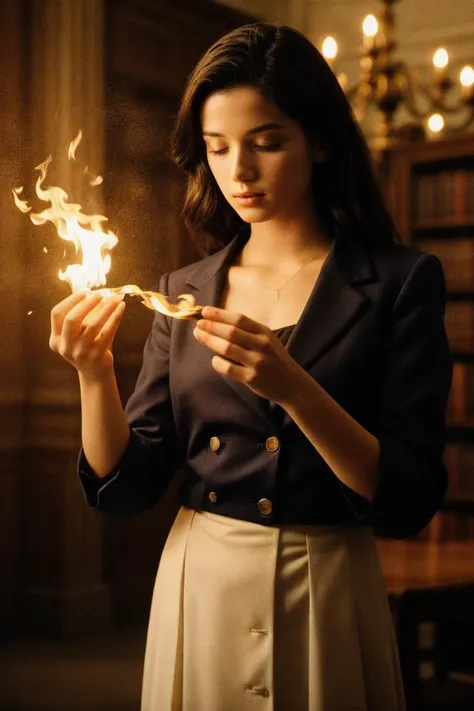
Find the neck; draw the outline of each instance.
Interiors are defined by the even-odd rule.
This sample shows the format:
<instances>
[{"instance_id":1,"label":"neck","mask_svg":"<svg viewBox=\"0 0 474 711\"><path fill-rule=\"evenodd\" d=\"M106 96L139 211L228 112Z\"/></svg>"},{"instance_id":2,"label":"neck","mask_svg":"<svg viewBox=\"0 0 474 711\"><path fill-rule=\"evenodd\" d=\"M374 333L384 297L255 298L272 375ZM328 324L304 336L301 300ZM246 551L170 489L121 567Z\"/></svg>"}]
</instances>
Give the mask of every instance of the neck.
<instances>
[{"instance_id":1,"label":"neck","mask_svg":"<svg viewBox=\"0 0 474 711\"><path fill-rule=\"evenodd\" d=\"M324 258L332 242L314 215L309 215L303 220L300 215L294 218L269 220L262 223L255 223L251 225L251 234L240 255L240 266L268 266L270 261L277 270L279 265L292 266L296 267L312 256L316 258Z\"/></svg>"}]
</instances>

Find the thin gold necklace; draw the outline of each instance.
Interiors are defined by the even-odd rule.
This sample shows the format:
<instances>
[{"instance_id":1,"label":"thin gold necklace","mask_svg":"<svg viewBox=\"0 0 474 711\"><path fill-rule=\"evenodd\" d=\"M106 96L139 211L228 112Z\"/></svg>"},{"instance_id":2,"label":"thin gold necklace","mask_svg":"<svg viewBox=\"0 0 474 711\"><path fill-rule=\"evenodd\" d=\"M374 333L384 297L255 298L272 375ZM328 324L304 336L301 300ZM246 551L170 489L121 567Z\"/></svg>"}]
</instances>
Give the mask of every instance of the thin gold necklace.
<instances>
[{"instance_id":1,"label":"thin gold necklace","mask_svg":"<svg viewBox=\"0 0 474 711\"><path fill-rule=\"evenodd\" d=\"M270 290L275 291L277 300L279 299L280 291L299 273L308 265L310 261L314 260L319 255L314 255L304 263L302 267L301 267L286 281L278 288L270 287L263 287Z\"/></svg>"}]
</instances>

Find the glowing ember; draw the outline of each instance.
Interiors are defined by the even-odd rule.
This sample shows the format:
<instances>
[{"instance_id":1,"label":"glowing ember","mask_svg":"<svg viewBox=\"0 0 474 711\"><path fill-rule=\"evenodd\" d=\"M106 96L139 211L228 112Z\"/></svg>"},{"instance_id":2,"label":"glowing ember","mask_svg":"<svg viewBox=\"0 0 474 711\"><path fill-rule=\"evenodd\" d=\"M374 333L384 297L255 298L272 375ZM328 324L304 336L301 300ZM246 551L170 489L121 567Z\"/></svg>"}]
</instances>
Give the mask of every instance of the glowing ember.
<instances>
[{"instance_id":1,"label":"glowing ember","mask_svg":"<svg viewBox=\"0 0 474 711\"><path fill-rule=\"evenodd\" d=\"M180 319L186 319L200 313L203 306L196 306L194 296L190 294L182 294L177 297L179 301L174 305L169 303L166 297L162 293L151 291L144 291L135 285L126 285L122 287L114 288L100 289L100 292L107 296L113 293L118 293L127 294L132 296L137 295L142 297L142 303L149 309L158 311L168 316Z\"/></svg>"},{"instance_id":2,"label":"glowing ember","mask_svg":"<svg viewBox=\"0 0 474 711\"><path fill-rule=\"evenodd\" d=\"M82 263L69 264L64 271L60 270L58 275L60 279L69 283L73 292L85 289L90 290L105 286L107 276L111 267L110 251L116 246L118 239L113 232L104 230L102 224L108 220L104 215L86 215L79 204L70 203L68 194L61 188L56 186L44 188L44 184L49 166L52 160L51 155L34 169L40 172L36 182L36 195L41 201L49 204L40 213L33 213L27 202L20 197L23 191L23 186L12 190L16 206L24 213L28 214L34 225L42 225L50 221L55 227L60 238L73 244L77 255L82 255ZM98 289L105 295L120 293L132 296L141 296L143 304L148 308L178 319L186 319L199 314L203 307L196 304L194 296L190 294L180 294L177 304L170 304L165 296L157 292L141 290L138 286L129 284L121 287ZM75 153L82 138L81 129L68 148L68 160L76 160ZM101 184L103 180L102 176L93 176L86 167L84 172L92 178L89 182L93 186Z\"/></svg>"}]
</instances>

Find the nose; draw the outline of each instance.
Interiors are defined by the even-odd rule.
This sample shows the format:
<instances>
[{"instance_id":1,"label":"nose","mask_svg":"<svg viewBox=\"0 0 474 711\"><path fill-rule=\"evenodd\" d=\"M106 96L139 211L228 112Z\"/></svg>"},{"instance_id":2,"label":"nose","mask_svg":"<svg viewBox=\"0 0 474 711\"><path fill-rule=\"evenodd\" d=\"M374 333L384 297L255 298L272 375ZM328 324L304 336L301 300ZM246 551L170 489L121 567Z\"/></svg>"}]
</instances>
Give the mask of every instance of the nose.
<instances>
[{"instance_id":1,"label":"nose","mask_svg":"<svg viewBox=\"0 0 474 711\"><path fill-rule=\"evenodd\" d=\"M236 151L232 169L232 181L236 184L252 181L256 179L257 170L254 157L252 156L250 152L243 148Z\"/></svg>"}]
</instances>

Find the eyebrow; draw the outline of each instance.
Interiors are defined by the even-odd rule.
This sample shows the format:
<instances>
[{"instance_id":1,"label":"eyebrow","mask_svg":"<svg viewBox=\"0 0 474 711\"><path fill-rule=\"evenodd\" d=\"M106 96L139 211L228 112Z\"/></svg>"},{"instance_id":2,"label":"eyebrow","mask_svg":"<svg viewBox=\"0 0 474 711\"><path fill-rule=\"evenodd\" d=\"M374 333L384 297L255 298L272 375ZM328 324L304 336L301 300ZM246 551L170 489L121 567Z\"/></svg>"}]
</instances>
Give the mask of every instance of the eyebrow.
<instances>
[{"instance_id":1,"label":"eyebrow","mask_svg":"<svg viewBox=\"0 0 474 711\"><path fill-rule=\"evenodd\" d=\"M270 130L279 129L283 129L286 127L277 123L267 123L249 130L245 135L253 135L262 132ZM202 136L217 137L224 137L222 133L214 132L204 131Z\"/></svg>"}]
</instances>

